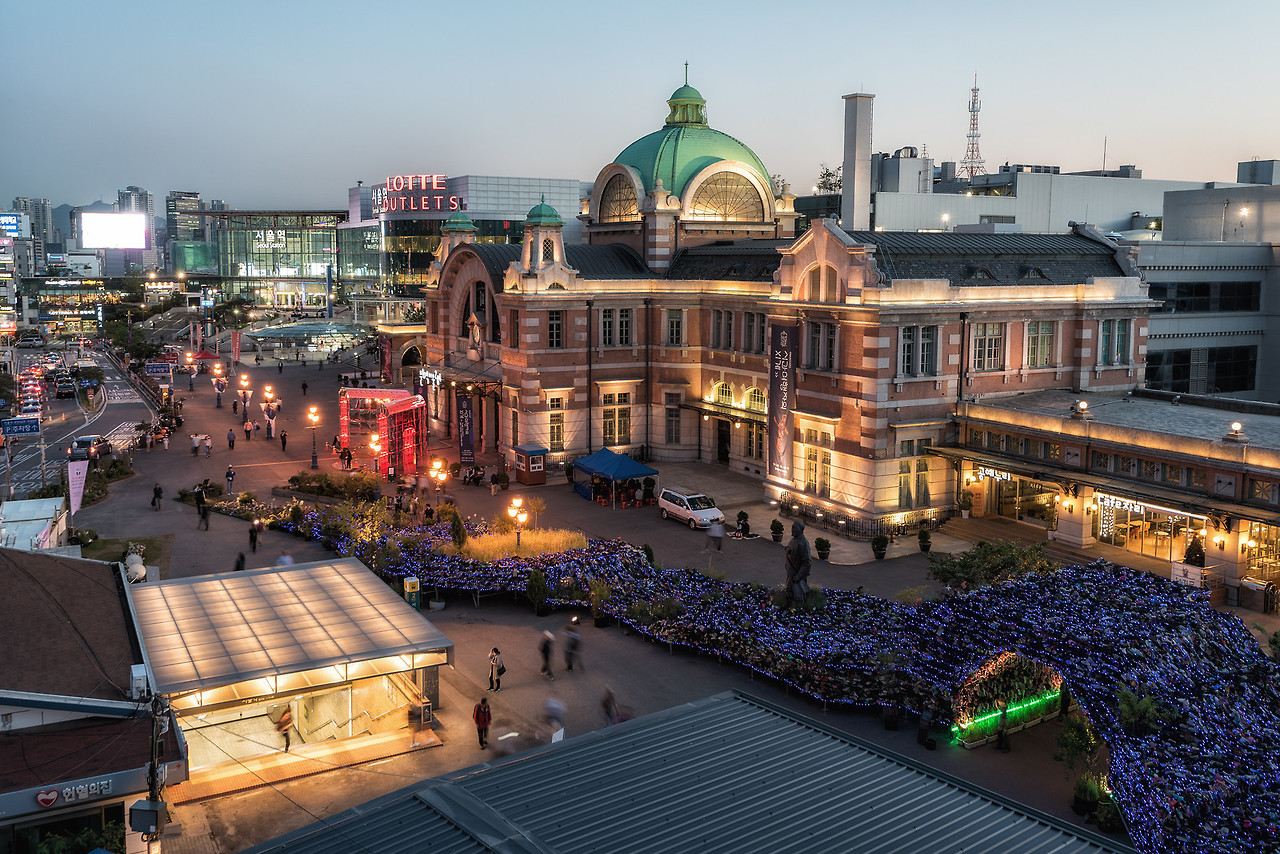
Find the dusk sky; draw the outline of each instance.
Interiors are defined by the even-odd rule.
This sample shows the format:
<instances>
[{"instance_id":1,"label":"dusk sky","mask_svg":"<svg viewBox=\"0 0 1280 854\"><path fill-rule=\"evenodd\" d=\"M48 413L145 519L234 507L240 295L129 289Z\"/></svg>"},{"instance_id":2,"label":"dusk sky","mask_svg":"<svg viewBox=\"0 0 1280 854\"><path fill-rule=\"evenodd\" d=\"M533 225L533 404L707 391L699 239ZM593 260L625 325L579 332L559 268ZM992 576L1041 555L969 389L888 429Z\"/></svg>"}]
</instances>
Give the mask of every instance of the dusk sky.
<instances>
[{"instance_id":1,"label":"dusk sky","mask_svg":"<svg viewBox=\"0 0 1280 854\"><path fill-rule=\"evenodd\" d=\"M1280 57L1257 38L1278 28L1280 5L1268 1L1225 4L1170 0L1161 4L976 2L608 2L227 1L214 4L72 1L3 3L3 167L0 171L0 210L21 194L73 205L112 200L125 185L140 185L155 195L158 214L170 189L193 190L237 208L346 208L346 188L407 172L591 179L631 141L663 125L668 95L681 84L687 60L690 82L706 97L711 125L744 141L798 193L809 192L822 162L838 165L842 150L842 94L875 93L874 150L924 145L935 161L963 158L973 74L981 86L981 150L990 172L1006 161L1060 165L1064 171L1100 168L1107 137L1106 165L1136 164L1148 178L1233 181L1238 160L1280 158L1280 117L1260 95L1280 71Z\"/></svg>"}]
</instances>

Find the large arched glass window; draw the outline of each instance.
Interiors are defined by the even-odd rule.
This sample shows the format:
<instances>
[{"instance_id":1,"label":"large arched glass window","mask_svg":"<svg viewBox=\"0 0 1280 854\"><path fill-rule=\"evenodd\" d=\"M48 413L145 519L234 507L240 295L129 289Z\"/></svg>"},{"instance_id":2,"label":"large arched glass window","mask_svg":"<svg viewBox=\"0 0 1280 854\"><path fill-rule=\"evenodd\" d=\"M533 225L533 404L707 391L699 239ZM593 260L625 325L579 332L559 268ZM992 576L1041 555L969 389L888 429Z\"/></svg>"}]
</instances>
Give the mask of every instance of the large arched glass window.
<instances>
[{"instance_id":1,"label":"large arched glass window","mask_svg":"<svg viewBox=\"0 0 1280 854\"><path fill-rule=\"evenodd\" d=\"M731 387L729 384L721 382L716 384L713 390L713 398L715 403L725 406L732 406L734 401Z\"/></svg>"},{"instance_id":2,"label":"large arched glass window","mask_svg":"<svg viewBox=\"0 0 1280 854\"><path fill-rule=\"evenodd\" d=\"M766 395L760 388L754 387L749 389L746 395L745 404L747 410L757 412L767 412L767 406Z\"/></svg>"},{"instance_id":3,"label":"large arched glass window","mask_svg":"<svg viewBox=\"0 0 1280 854\"><path fill-rule=\"evenodd\" d=\"M733 172L722 172L713 176L699 186L693 197L689 219L704 221L754 222L764 222L764 204L758 189L746 178Z\"/></svg>"},{"instance_id":4,"label":"large arched glass window","mask_svg":"<svg viewBox=\"0 0 1280 854\"><path fill-rule=\"evenodd\" d=\"M828 265L818 267L814 267L809 270L807 293L805 301L813 302L836 303L841 301L836 270Z\"/></svg>"},{"instance_id":5,"label":"large arched glass window","mask_svg":"<svg viewBox=\"0 0 1280 854\"><path fill-rule=\"evenodd\" d=\"M634 186L626 175L616 174L607 183L601 197L599 222L621 222L639 220L639 212L637 198Z\"/></svg>"}]
</instances>

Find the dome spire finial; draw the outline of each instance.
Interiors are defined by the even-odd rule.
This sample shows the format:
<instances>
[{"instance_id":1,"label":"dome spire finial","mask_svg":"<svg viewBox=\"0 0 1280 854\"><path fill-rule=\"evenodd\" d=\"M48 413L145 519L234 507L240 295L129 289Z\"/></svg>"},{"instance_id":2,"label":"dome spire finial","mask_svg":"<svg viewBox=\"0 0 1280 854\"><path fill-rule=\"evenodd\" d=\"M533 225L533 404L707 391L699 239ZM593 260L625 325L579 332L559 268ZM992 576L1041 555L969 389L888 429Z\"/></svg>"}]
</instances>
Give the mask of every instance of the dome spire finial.
<instances>
[{"instance_id":1,"label":"dome spire finial","mask_svg":"<svg viewBox=\"0 0 1280 854\"><path fill-rule=\"evenodd\" d=\"M688 86L688 72L689 62L685 60L684 64L685 72L684 85Z\"/></svg>"}]
</instances>

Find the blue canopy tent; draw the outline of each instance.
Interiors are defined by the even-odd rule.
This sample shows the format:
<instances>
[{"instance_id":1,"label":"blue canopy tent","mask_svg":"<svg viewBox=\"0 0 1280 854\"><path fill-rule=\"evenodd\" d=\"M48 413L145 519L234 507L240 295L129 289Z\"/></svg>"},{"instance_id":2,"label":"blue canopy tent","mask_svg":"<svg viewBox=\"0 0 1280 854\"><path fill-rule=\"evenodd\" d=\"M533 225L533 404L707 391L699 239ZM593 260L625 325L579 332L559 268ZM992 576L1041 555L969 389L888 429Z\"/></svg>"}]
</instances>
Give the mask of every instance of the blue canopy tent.
<instances>
[{"instance_id":1,"label":"blue canopy tent","mask_svg":"<svg viewBox=\"0 0 1280 854\"><path fill-rule=\"evenodd\" d=\"M633 459L627 455L604 448L588 456L577 459L573 462L574 490L586 500L592 500L594 496L592 487L598 478L608 482L608 492L611 504L615 502L618 482L658 475L657 471Z\"/></svg>"}]
</instances>

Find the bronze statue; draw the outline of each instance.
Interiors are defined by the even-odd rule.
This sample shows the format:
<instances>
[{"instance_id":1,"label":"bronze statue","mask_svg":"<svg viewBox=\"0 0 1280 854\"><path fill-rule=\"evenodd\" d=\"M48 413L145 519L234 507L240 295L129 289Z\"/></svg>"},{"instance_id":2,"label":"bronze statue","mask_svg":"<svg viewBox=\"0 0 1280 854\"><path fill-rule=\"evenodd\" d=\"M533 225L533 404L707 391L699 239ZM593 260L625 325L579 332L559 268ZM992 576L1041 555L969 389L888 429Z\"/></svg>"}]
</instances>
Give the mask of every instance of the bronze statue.
<instances>
[{"instance_id":1,"label":"bronze statue","mask_svg":"<svg viewBox=\"0 0 1280 854\"><path fill-rule=\"evenodd\" d=\"M805 523L800 520L794 520L792 526L792 538L785 548L785 563L787 578L786 594L790 602L803 602L809 590L807 582L811 566L809 543L804 535Z\"/></svg>"}]
</instances>

